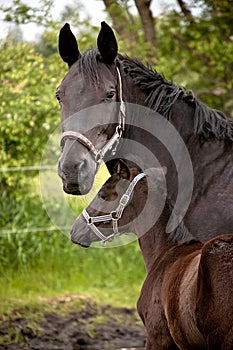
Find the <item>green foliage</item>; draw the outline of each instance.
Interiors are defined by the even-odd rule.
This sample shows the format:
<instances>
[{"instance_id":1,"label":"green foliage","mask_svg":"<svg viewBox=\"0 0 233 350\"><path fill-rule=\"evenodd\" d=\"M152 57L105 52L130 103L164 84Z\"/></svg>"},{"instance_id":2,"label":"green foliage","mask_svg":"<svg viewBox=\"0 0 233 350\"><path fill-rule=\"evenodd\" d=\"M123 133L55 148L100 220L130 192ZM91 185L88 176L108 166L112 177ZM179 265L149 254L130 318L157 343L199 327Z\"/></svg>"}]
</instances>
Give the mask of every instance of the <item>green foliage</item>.
<instances>
[{"instance_id":1,"label":"green foliage","mask_svg":"<svg viewBox=\"0 0 233 350\"><path fill-rule=\"evenodd\" d=\"M216 14L205 16L204 13L190 22L179 13L174 12L161 17L157 22L158 34L158 53L159 59L155 68L177 84L193 90L196 95L204 102L211 107L219 109L223 111L229 116L233 117L232 109L233 105L232 99L233 85L230 72L232 71L233 61L232 53L233 51L233 41L232 30L227 21L219 21Z\"/></svg>"},{"instance_id":2,"label":"green foliage","mask_svg":"<svg viewBox=\"0 0 233 350\"><path fill-rule=\"evenodd\" d=\"M40 25L43 24L48 24L51 19L50 14L50 9L53 3L53 0L39 0L37 6L31 6L27 3L22 0L14 0L12 1L7 1L7 5L0 5L0 9L4 15L3 19L7 22L13 22L17 24L24 24L34 22Z\"/></svg>"},{"instance_id":3,"label":"green foliage","mask_svg":"<svg viewBox=\"0 0 233 350\"><path fill-rule=\"evenodd\" d=\"M43 231L34 232L34 228L48 228L52 226L43 207L40 195L29 193L23 198L17 199L13 192L9 193L3 191L0 219L0 227L4 228L4 232L0 234L0 263L1 269L6 269L8 266L14 270L22 269L34 266L43 253L53 251L55 243L55 238L59 235L55 233ZM6 233L9 231L13 233Z\"/></svg>"},{"instance_id":4,"label":"green foliage","mask_svg":"<svg viewBox=\"0 0 233 350\"><path fill-rule=\"evenodd\" d=\"M33 46L28 43L23 42L16 44L9 42L2 42L0 49L1 68L0 103L0 112L1 118L0 131L1 135L0 142L0 151L1 167L10 167L39 164L44 146L49 136L58 123L59 108L55 96L55 90L60 80L60 75L65 73L64 67L58 59L57 54L46 59L40 54L36 52ZM33 174L26 174L18 173L18 178L16 183L15 178L15 174L11 176L9 173L1 173L1 183L15 191L19 190L20 182L21 178L25 187L25 176Z\"/></svg>"}]
</instances>

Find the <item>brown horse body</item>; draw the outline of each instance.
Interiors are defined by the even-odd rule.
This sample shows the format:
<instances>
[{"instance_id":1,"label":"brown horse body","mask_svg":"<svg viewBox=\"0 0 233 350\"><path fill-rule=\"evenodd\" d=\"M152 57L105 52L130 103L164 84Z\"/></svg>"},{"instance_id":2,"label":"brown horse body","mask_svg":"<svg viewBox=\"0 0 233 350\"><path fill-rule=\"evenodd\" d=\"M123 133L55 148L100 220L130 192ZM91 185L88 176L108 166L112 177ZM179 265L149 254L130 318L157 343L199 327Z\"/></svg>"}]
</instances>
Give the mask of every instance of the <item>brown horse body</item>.
<instances>
[{"instance_id":1,"label":"brown horse body","mask_svg":"<svg viewBox=\"0 0 233 350\"><path fill-rule=\"evenodd\" d=\"M163 250L159 256L154 262L143 284L137 306L139 314L144 323L148 333L147 344L147 349L182 349L186 350L211 349L233 349L233 278L232 274L233 242L233 235L224 235L213 239L205 244L190 242L190 244L175 245ZM140 240L147 240L146 236Z\"/></svg>"},{"instance_id":2,"label":"brown horse body","mask_svg":"<svg viewBox=\"0 0 233 350\"><path fill-rule=\"evenodd\" d=\"M191 350L206 349L213 350L217 349L228 350L233 349L233 235L225 235L219 236L205 243L195 240L182 222L173 232L168 234L165 229L172 210L170 202L166 200L161 179L161 169L152 169L146 179L142 179L135 187L132 200L125 209L119 223L119 232L127 227L127 232L134 232L138 236L140 246L146 266L147 276L142 287L137 306L139 314L145 325L148 334L147 338L146 349L176 349ZM104 185L97 196L86 210L93 217L112 209L110 204L124 192L125 185L119 182L122 178L132 180L138 172L134 169L128 167L125 163L121 163L117 172ZM89 246L96 238L81 214L74 224L71 233L71 238L82 245ZM146 233L142 231L148 221L153 220L153 216L161 207L161 201L164 205L162 212L158 219ZM110 224L106 223L102 224L96 223L97 228L111 231ZM152 189L153 193L148 205L145 194ZM144 215L137 219L145 208ZM150 180L153 186L148 187Z\"/></svg>"}]
</instances>

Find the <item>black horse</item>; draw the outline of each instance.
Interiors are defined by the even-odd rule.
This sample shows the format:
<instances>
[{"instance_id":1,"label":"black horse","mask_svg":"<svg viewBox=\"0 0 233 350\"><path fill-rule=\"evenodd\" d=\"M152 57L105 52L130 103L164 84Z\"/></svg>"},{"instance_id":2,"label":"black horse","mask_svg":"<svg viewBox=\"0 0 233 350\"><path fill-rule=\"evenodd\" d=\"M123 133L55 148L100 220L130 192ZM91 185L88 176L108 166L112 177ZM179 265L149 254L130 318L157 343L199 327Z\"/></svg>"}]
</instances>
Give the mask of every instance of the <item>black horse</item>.
<instances>
[{"instance_id":1,"label":"black horse","mask_svg":"<svg viewBox=\"0 0 233 350\"><path fill-rule=\"evenodd\" d=\"M232 190L233 180L233 156L232 152L233 130L233 122L220 111L212 110L195 97L192 92L188 92L166 80L158 73L146 67L138 61L118 54L117 42L112 29L103 21L97 41L98 48L87 50L83 55L79 52L77 42L67 23L61 30L59 38L59 51L63 60L68 63L70 69L57 90L57 97L61 104L62 138L61 143L63 148L63 152L59 161L58 171L63 183L64 190L68 193L76 195L88 193L92 185L100 161L104 159L111 174L117 159L124 156L126 151L134 158L134 149L127 148L124 144L117 148L119 141L127 139L134 140L146 147L168 169L167 180L167 187L170 198L175 202L179 191L179 172L181 168L184 175L186 171L182 154L175 162L167 148L160 140L152 135L144 126L147 121L147 116L141 116L141 127L132 126L133 122L133 113L128 113L128 105L124 106L124 102L147 107L154 112L154 118L150 118L150 126L152 133L157 130L160 122L158 116L162 115L165 122L160 134L166 131L169 123L176 129L188 151L193 168L194 181L191 201L187 212L184 221L189 230L197 235L202 241L206 241L220 233L231 233L233 228L233 194ZM79 118L79 113L91 106L92 113L98 114L97 105L104 109L105 113L99 112L98 119ZM140 156L140 168L144 169L156 166L150 158ZM189 191L189 183L187 178L182 188L183 192ZM115 160L108 156L113 148L115 152ZM178 147L174 141L173 148Z\"/></svg>"}]
</instances>

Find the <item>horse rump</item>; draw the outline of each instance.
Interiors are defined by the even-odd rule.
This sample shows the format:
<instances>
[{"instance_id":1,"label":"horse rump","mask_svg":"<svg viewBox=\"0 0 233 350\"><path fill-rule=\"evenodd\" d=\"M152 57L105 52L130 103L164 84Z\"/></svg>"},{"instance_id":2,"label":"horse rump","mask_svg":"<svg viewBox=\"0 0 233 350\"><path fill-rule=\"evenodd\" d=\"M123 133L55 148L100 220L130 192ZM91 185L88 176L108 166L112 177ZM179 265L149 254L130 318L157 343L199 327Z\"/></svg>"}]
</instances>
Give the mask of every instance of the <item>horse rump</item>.
<instances>
[{"instance_id":1,"label":"horse rump","mask_svg":"<svg viewBox=\"0 0 233 350\"><path fill-rule=\"evenodd\" d=\"M197 286L197 290L196 299L197 297L196 310L197 320L199 329L205 336L207 343L208 349L215 350L216 349L228 350L233 349L233 235L221 235L211 240L204 244L202 251L199 268Z\"/></svg>"}]
</instances>

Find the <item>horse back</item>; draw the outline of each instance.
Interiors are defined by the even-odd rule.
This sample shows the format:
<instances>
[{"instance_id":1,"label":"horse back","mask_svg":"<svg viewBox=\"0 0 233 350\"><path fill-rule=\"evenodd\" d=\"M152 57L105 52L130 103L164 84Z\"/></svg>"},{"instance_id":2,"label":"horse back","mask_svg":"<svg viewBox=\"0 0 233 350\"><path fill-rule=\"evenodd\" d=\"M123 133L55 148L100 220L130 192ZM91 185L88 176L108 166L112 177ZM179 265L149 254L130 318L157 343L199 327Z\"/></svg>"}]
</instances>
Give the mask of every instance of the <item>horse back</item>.
<instances>
[{"instance_id":1,"label":"horse back","mask_svg":"<svg viewBox=\"0 0 233 350\"><path fill-rule=\"evenodd\" d=\"M197 320L199 329L205 336L207 341L208 349L215 350L216 349L228 350L233 349L233 235L222 235L211 240L204 244L202 250L198 273L197 290L196 299L197 297L196 310Z\"/></svg>"}]
</instances>

